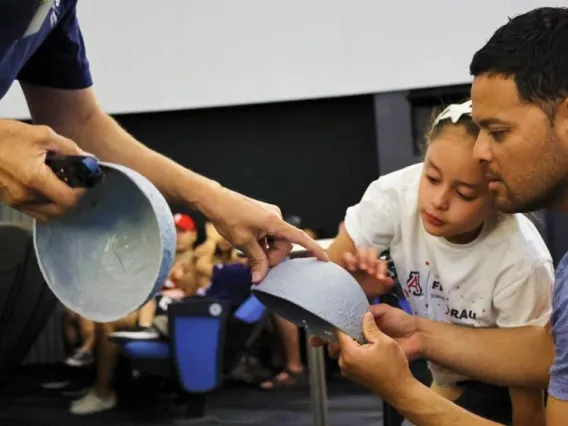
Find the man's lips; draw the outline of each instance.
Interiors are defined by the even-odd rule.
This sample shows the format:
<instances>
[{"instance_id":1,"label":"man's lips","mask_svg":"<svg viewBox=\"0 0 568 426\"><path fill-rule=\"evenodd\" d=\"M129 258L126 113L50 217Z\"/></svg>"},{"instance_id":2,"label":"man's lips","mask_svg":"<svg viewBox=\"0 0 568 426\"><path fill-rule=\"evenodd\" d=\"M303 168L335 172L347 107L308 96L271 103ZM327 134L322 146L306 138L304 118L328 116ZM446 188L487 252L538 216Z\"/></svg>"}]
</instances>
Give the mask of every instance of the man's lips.
<instances>
[{"instance_id":1,"label":"man's lips","mask_svg":"<svg viewBox=\"0 0 568 426\"><path fill-rule=\"evenodd\" d=\"M486 175L486 180L487 178L489 190L494 190L502 183L502 179L496 174L491 173Z\"/></svg>"},{"instance_id":2,"label":"man's lips","mask_svg":"<svg viewBox=\"0 0 568 426\"><path fill-rule=\"evenodd\" d=\"M496 173L489 171L488 171L485 176L487 180L491 182L496 181L501 181L501 177Z\"/></svg>"}]
</instances>

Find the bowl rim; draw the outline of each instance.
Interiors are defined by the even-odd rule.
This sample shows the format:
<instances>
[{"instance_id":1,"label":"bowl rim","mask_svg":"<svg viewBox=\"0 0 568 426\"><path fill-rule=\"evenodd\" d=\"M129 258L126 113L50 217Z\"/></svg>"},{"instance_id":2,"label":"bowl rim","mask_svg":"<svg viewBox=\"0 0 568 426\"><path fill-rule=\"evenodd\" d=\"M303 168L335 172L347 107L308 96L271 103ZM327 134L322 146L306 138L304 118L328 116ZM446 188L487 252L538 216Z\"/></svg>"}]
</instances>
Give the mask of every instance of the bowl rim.
<instances>
[{"instance_id":1,"label":"bowl rim","mask_svg":"<svg viewBox=\"0 0 568 426\"><path fill-rule=\"evenodd\" d=\"M345 333L349 334L353 338L358 340L361 336L354 336L350 333L337 326L337 324L312 312L310 309L306 308L304 304L292 301L287 297L282 296L273 294L262 289L262 282L251 287L251 292L256 294L261 293L268 295L274 298L278 298L285 301L289 303L297 306L308 312L312 315L329 324L336 329L342 330ZM363 295L365 295L361 288L359 284L353 276L349 272L339 265L333 262L321 262L322 263L329 263L333 265L343 271L351 277L355 282ZM309 257L311 258L304 258L290 259L285 262L292 261L308 260L319 262L317 259ZM281 265L277 265L274 269ZM361 325L363 320L361 317ZM274 311L279 315L276 311Z\"/></svg>"},{"instance_id":2,"label":"bowl rim","mask_svg":"<svg viewBox=\"0 0 568 426\"><path fill-rule=\"evenodd\" d=\"M53 285L48 278L43 261L37 246L37 227L43 225L34 218L32 223L33 237L33 243L35 254L41 272L47 285L61 303L70 309L75 309L69 301L61 297L60 286ZM129 182L137 188L153 211L155 212L157 206L152 201L146 190L143 190L134 180L131 176L132 173L145 180L153 187L150 181L145 177L136 171L121 165L103 162L99 162L100 165L117 171L127 178ZM159 252L162 253L162 258L153 271L153 289L157 286L157 282L163 265L166 260L163 255L165 250L163 234L161 227L156 215L154 215L153 220L154 225L158 230L160 236L159 240ZM80 315L88 319L98 322L109 322L119 320L133 311L133 310L118 316L111 315L109 316L94 316L90 313L76 312ZM142 306L150 300L153 293L141 303L138 308ZM156 188L157 193L163 197L158 189ZM172 225L173 223L173 215L172 217Z\"/></svg>"}]
</instances>

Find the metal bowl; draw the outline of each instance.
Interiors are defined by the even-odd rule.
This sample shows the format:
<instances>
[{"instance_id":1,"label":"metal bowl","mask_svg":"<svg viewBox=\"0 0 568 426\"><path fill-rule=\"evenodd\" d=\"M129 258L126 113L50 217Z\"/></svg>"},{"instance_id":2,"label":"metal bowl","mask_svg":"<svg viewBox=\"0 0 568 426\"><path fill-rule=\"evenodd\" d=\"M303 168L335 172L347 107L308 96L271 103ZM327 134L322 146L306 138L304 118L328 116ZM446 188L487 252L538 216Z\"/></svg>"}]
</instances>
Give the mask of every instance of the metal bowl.
<instances>
[{"instance_id":1,"label":"metal bowl","mask_svg":"<svg viewBox=\"0 0 568 426\"><path fill-rule=\"evenodd\" d=\"M99 322L108 322L123 318L143 305L158 292L166 279L174 261L176 245L176 232L171 211L164 197L145 177L130 169L116 164L99 163L105 172L105 179L94 187L87 190L81 199L64 217L45 223L34 222L33 232L35 249L40 268L48 285L63 304L83 317Z\"/></svg>"},{"instance_id":2,"label":"metal bowl","mask_svg":"<svg viewBox=\"0 0 568 426\"><path fill-rule=\"evenodd\" d=\"M364 315L370 308L368 300L360 286L350 273L341 267L331 262L322 262L312 258L299 258L286 261L273 268L261 283L252 287L252 292L268 309L301 327L305 327L308 333L332 342L335 338L335 329L339 329L360 342L364 341L362 329L362 320Z\"/></svg>"}]
</instances>

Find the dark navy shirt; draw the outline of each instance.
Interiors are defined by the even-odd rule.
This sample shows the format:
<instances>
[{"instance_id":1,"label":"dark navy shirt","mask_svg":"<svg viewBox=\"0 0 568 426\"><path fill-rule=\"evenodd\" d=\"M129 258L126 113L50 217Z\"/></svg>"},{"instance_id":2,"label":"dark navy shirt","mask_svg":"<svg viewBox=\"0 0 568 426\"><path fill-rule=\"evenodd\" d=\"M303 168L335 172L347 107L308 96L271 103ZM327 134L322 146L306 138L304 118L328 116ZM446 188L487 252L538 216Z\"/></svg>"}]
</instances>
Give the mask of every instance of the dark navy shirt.
<instances>
[{"instance_id":1,"label":"dark navy shirt","mask_svg":"<svg viewBox=\"0 0 568 426\"><path fill-rule=\"evenodd\" d=\"M551 371L551 378L548 391L550 395L561 400L568 401L568 253L562 259L557 267L553 299L553 312L551 320L553 338L555 343L555 359Z\"/></svg>"},{"instance_id":2,"label":"dark navy shirt","mask_svg":"<svg viewBox=\"0 0 568 426\"><path fill-rule=\"evenodd\" d=\"M0 0L0 98L2 98L16 79L38 85L64 89L80 89L93 85L83 40L76 15L76 0Z\"/></svg>"}]
</instances>

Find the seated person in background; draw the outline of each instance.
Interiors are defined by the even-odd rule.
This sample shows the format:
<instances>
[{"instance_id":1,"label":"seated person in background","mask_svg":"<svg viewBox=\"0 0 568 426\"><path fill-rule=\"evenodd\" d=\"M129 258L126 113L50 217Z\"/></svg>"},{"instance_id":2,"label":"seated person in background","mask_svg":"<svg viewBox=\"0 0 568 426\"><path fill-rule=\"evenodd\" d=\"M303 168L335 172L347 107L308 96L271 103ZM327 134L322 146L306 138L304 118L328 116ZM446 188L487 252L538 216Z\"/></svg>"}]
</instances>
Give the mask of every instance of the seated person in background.
<instances>
[{"instance_id":1,"label":"seated person in background","mask_svg":"<svg viewBox=\"0 0 568 426\"><path fill-rule=\"evenodd\" d=\"M428 148L424 162L381 177L370 185L360 202L347 210L344 227L328 251L330 259L352 272L368 295L378 295L388 292L394 283L385 273L385 265L377 258L380 251L389 249L407 299L415 315L461 327L484 328L513 328L527 326L546 326L551 316L551 298L554 275L552 260L547 248L534 224L523 214L500 214L494 207L494 194L490 192L483 168L473 157L472 150L479 131L471 118L471 103L451 105L434 120L428 139ZM545 424L543 391L529 389L509 389L512 410L508 403L507 388L486 384L440 365L430 363L434 390L468 410L488 419L517 426L536 426ZM519 346L518 351L538 351L542 348Z\"/></svg>"},{"instance_id":2,"label":"seated person in background","mask_svg":"<svg viewBox=\"0 0 568 426\"><path fill-rule=\"evenodd\" d=\"M84 367L92 364L95 360L93 353L95 342L95 323L81 316L65 307L64 310L64 326L66 342L73 351L71 355L64 361L66 365L74 367Z\"/></svg>"},{"instance_id":3,"label":"seated person in background","mask_svg":"<svg viewBox=\"0 0 568 426\"><path fill-rule=\"evenodd\" d=\"M196 248L196 254L194 262L196 276L199 286L196 293L200 295L208 294L208 290L212 283L212 278L216 269L219 269L226 265L234 264L247 265L247 259L239 256L238 251L232 247L230 243L221 236L209 221L205 226L207 239L201 245Z\"/></svg>"},{"instance_id":4,"label":"seated person in background","mask_svg":"<svg viewBox=\"0 0 568 426\"><path fill-rule=\"evenodd\" d=\"M271 379L260 383L259 388L266 391L282 388L301 387L308 385L308 380L302 360L301 353L301 348L299 338L299 329L295 324L276 314L272 314L272 316L284 348L285 362L283 370L277 374ZM286 221L294 226L301 228L303 220L300 216L292 215L285 218ZM313 239L317 238L316 233L312 230L307 228L303 230Z\"/></svg>"},{"instance_id":5,"label":"seated person in background","mask_svg":"<svg viewBox=\"0 0 568 426\"><path fill-rule=\"evenodd\" d=\"M285 353L285 362L284 369L269 380L260 383L259 389L267 391L282 388L300 387L308 385L308 380L302 360L300 346L298 327L293 323L280 316L273 314L273 318L277 328Z\"/></svg>"},{"instance_id":6,"label":"seated person in background","mask_svg":"<svg viewBox=\"0 0 568 426\"><path fill-rule=\"evenodd\" d=\"M158 337L158 332L151 327L154 316L166 310L170 300L183 298L188 292L194 294L196 287L194 270L192 266L193 252L193 246L197 237L196 227L193 220L187 214L175 214L174 219L177 231L176 259L169 277L157 298L144 305L139 311L134 312L126 317L112 323L96 324L96 332L98 347L98 359L97 374L94 388L83 397L73 402L70 408L71 414L89 414L111 409L116 406L116 395L112 387L115 371L119 356L119 347L107 338L111 335L120 338L152 339Z\"/></svg>"},{"instance_id":7,"label":"seated person in background","mask_svg":"<svg viewBox=\"0 0 568 426\"><path fill-rule=\"evenodd\" d=\"M95 358L93 354L96 342L95 335L95 323L85 318L63 306L63 328L65 349L67 353L72 353L64 360L64 364L70 367L87 367L93 365ZM72 397L76 397L84 394L88 389L88 381L82 374L78 374L74 368L73 371L65 370L54 372L53 376L42 382L41 385L44 389L56 390L65 396Z\"/></svg>"},{"instance_id":8,"label":"seated person in background","mask_svg":"<svg viewBox=\"0 0 568 426\"><path fill-rule=\"evenodd\" d=\"M194 293L187 294L187 297L204 297L227 300L231 301L234 310L249 297L252 284L251 274L247 259L239 256L237 251L222 237L209 222L206 226L207 240L195 249L198 255L194 256L194 275L196 284ZM162 337L168 337L169 333L167 314L163 311L160 315L156 315L153 324Z\"/></svg>"}]
</instances>

